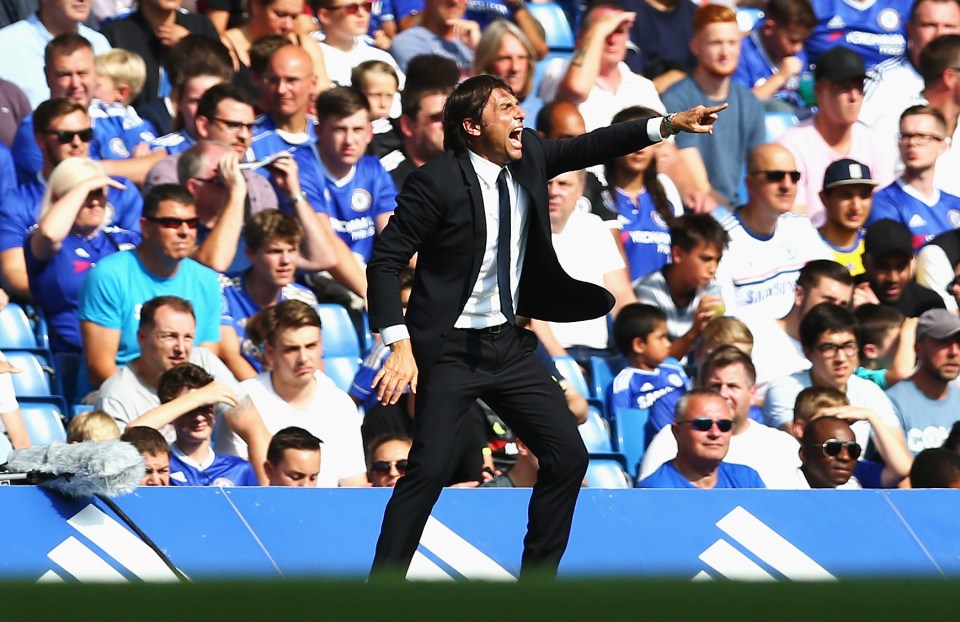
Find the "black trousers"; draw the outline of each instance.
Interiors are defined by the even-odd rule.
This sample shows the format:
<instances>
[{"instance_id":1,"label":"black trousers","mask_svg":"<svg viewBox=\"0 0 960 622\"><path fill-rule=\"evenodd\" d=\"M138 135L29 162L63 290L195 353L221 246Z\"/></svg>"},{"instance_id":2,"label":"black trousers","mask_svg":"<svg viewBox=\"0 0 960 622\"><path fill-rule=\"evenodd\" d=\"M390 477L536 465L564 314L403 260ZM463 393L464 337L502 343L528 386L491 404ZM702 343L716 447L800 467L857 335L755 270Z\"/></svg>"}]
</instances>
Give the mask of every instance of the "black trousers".
<instances>
[{"instance_id":1,"label":"black trousers","mask_svg":"<svg viewBox=\"0 0 960 622\"><path fill-rule=\"evenodd\" d=\"M441 354L418 387L414 421L414 438L407 474L400 479L387 506L370 576L404 576L416 551L426 521L455 463L451 452L464 421L464 413L477 398L483 398L539 459L540 468L530 501L520 576L554 576L566 547L577 497L587 467L588 455L560 388L533 354L537 338L529 331L508 325L499 333L454 329L447 333Z\"/></svg>"}]
</instances>

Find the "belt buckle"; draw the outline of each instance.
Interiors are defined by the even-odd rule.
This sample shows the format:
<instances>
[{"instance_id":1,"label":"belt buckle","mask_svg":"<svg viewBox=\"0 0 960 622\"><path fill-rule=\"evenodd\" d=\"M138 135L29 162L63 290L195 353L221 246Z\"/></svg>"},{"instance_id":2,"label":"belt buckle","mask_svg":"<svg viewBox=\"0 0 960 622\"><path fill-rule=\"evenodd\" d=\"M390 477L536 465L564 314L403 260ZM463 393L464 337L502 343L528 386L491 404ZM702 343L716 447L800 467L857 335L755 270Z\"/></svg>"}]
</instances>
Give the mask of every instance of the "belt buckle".
<instances>
[{"instance_id":1,"label":"belt buckle","mask_svg":"<svg viewBox=\"0 0 960 622\"><path fill-rule=\"evenodd\" d=\"M486 332L489 334L498 334L504 331L507 324L505 323L495 326L487 327Z\"/></svg>"}]
</instances>

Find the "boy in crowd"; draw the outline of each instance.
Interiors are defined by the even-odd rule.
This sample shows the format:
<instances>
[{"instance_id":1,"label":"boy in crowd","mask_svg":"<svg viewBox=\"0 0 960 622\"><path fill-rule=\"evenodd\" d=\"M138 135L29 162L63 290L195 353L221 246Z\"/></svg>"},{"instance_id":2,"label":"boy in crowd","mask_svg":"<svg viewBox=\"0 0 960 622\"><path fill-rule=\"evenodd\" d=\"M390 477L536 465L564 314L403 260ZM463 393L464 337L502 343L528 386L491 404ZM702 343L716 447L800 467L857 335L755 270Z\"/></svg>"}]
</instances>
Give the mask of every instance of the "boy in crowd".
<instances>
[{"instance_id":1,"label":"boy in crowd","mask_svg":"<svg viewBox=\"0 0 960 622\"><path fill-rule=\"evenodd\" d=\"M260 483L250 463L238 457L214 453L211 442L216 417L215 408L218 402L234 403L237 399L229 389L215 382L213 377L200 367L191 363L183 363L164 372L160 379L157 390L161 405L137 419L138 425L158 428L171 423L176 433L176 441L171 445L170 466L170 479L173 485L186 486L256 486Z\"/></svg>"},{"instance_id":2,"label":"boy in crowd","mask_svg":"<svg viewBox=\"0 0 960 622\"><path fill-rule=\"evenodd\" d=\"M690 380L676 360L668 360L670 343L667 334L667 318L663 311L651 305L635 303L623 308L614 323L614 342L627 361L627 366L614 378L610 403L612 408L650 409L646 438L652 439L657 431L674 420L674 407L678 400L691 386Z\"/></svg>"},{"instance_id":3,"label":"boy in crowd","mask_svg":"<svg viewBox=\"0 0 960 622\"><path fill-rule=\"evenodd\" d=\"M170 486L170 458L169 447L165 439L156 429L142 426L128 427L120 437L120 440L129 443L135 447L143 457L145 462L145 473L139 485L143 486Z\"/></svg>"},{"instance_id":4,"label":"boy in crowd","mask_svg":"<svg viewBox=\"0 0 960 622\"><path fill-rule=\"evenodd\" d=\"M825 171L822 190L818 193L825 209L826 221L818 230L824 242L833 253L833 260L847 268L852 276L858 276L864 272L862 257L864 250L864 241L863 226L871 214L872 198L873 191L878 184L872 179L869 167L852 159L844 158L830 164Z\"/></svg>"},{"instance_id":5,"label":"boy in crowd","mask_svg":"<svg viewBox=\"0 0 960 622\"><path fill-rule=\"evenodd\" d=\"M273 437L269 445L265 462L263 466L270 486L301 487L316 487L321 465L321 447L322 441L302 428L291 426L278 431Z\"/></svg>"},{"instance_id":6,"label":"boy in crowd","mask_svg":"<svg viewBox=\"0 0 960 622\"><path fill-rule=\"evenodd\" d=\"M141 56L132 52L121 49L113 49L96 56L95 63L98 79L94 97L110 104L119 104L127 107L130 112L134 114L130 102L137 97L142 89L146 79L146 66Z\"/></svg>"},{"instance_id":7,"label":"boy in crowd","mask_svg":"<svg viewBox=\"0 0 960 622\"><path fill-rule=\"evenodd\" d=\"M358 90L367 100L370 110L370 118L373 137L368 151L379 158L401 146L401 135L395 131L391 119L395 108L399 109L399 100L397 96L400 86L400 80L394 67L381 60L368 60L355 67L351 78L354 89Z\"/></svg>"},{"instance_id":8,"label":"boy in crowd","mask_svg":"<svg viewBox=\"0 0 960 622\"><path fill-rule=\"evenodd\" d=\"M885 305L863 304L854 311L857 322L856 334L860 350L860 365L855 372L857 376L870 380L885 390L912 374L916 363L916 358L914 350L918 318L905 318L897 309Z\"/></svg>"},{"instance_id":9,"label":"boy in crowd","mask_svg":"<svg viewBox=\"0 0 960 622\"><path fill-rule=\"evenodd\" d=\"M120 438L121 434L119 428L113 418L103 410L94 410L76 415L70 421L67 428L67 443L78 443L88 441L102 441Z\"/></svg>"},{"instance_id":10,"label":"boy in crowd","mask_svg":"<svg viewBox=\"0 0 960 622\"><path fill-rule=\"evenodd\" d=\"M764 102L766 108L796 111L805 105L799 91L800 76L808 66L802 45L818 22L809 0L769 0L764 9L765 18L742 42L740 57L733 80L750 89L757 98Z\"/></svg>"},{"instance_id":11,"label":"boy in crowd","mask_svg":"<svg viewBox=\"0 0 960 622\"><path fill-rule=\"evenodd\" d=\"M685 357L708 322L724 312L719 289L714 280L718 265L730 238L718 221L708 214L691 214L680 217L670 225L671 251L671 262L661 269L634 281L634 288L639 302L659 307L666 314L668 335L671 341L669 355L677 359Z\"/></svg>"}]
</instances>

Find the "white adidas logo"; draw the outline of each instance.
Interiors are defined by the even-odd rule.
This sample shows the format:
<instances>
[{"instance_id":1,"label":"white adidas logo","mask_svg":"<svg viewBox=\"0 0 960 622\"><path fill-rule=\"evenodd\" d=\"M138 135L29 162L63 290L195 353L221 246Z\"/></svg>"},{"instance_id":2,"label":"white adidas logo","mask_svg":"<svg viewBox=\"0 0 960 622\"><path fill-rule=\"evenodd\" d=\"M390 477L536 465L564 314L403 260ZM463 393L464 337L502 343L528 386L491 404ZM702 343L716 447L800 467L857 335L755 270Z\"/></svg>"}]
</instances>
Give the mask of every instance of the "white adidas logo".
<instances>
[{"instance_id":1,"label":"white adidas logo","mask_svg":"<svg viewBox=\"0 0 960 622\"><path fill-rule=\"evenodd\" d=\"M908 222L908 227L912 228L916 228L924 226L927 224L924 218L919 214L913 214Z\"/></svg>"},{"instance_id":2,"label":"white adidas logo","mask_svg":"<svg viewBox=\"0 0 960 622\"><path fill-rule=\"evenodd\" d=\"M844 20L838 15L836 15L827 22L827 28L832 30L837 29L842 29L846 27Z\"/></svg>"},{"instance_id":3,"label":"white adidas logo","mask_svg":"<svg viewBox=\"0 0 960 622\"><path fill-rule=\"evenodd\" d=\"M431 515L427 521L420 542L420 547L446 565L465 579L491 581L515 581L517 578L485 554ZM453 576L422 552L416 551L405 578L417 580L455 580Z\"/></svg>"},{"instance_id":4,"label":"white adidas logo","mask_svg":"<svg viewBox=\"0 0 960 622\"><path fill-rule=\"evenodd\" d=\"M142 581L176 581L177 577L173 573L155 553L135 535L91 503L67 521L76 531L105 552L119 564ZM96 552L74 536L69 536L46 555L61 570L81 582L128 582L127 578ZM39 578L38 582L62 582L66 580L58 570L50 569Z\"/></svg>"},{"instance_id":5,"label":"white adidas logo","mask_svg":"<svg viewBox=\"0 0 960 622\"><path fill-rule=\"evenodd\" d=\"M837 579L833 575L767 525L739 505L715 524L734 541L788 580L823 581ZM772 581L778 578L722 537L700 554L699 559L716 572L728 579L763 581ZM708 580L714 578L703 570L692 578L698 580Z\"/></svg>"}]
</instances>

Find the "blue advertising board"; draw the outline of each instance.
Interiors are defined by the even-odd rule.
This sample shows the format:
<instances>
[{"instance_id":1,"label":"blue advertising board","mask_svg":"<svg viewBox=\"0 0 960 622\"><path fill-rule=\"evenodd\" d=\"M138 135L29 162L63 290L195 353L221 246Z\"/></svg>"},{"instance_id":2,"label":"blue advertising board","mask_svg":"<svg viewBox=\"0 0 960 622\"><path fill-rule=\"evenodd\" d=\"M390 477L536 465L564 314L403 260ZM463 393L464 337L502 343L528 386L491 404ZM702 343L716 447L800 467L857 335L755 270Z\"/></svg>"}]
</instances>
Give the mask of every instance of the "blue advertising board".
<instances>
[{"instance_id":1,"label":"blue advertising board","mask_svg":"<svg viewBox=\"0 0 960 622\"><path fill-rule=\"evenodd\" d=\"M922 577L960 577L960 533L956 528L960 497L956 491L918 491L611 490L585 489L580 496L569 546L560 569L560 577L665 577L694 579L803 580L899 576ZM317 577L364 579L371 561L389 489L224 488L144 488L115 502L164 552L190 579ZM104 505L96 500L71 500L31 486L2 486L0 494L0 580L16 578L43 581L175 581L174 573ZM443 580L460 579L513 580L518 575L529 490L515 489L445 489L427 525L408 577Z\"/></svg>"}]
</instances>

